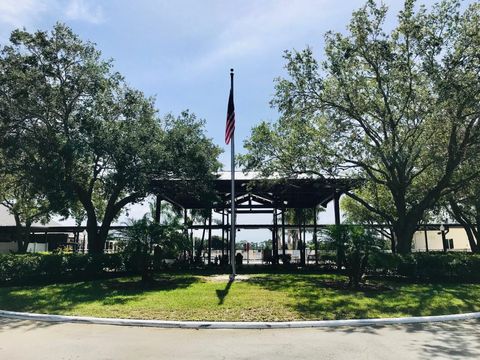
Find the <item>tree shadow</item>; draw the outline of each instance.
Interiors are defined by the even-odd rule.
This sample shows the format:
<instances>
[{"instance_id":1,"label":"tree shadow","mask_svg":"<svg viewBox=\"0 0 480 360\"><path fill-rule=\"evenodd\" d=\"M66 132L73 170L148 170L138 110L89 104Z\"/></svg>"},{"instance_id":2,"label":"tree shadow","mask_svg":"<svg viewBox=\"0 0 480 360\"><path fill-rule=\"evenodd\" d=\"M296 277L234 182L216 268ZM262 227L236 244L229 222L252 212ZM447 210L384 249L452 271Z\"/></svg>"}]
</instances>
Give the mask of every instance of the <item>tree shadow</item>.
<instances>
[{"instance_id":1,"label":"tree shadow","mask_svg":"<svg viewBox=\"0 0 480 360\"><path fill-rule=\"evenodd\" d=\"M301 319L309 320L332 319L352 319L359 318L417 316L440 315L476 311L480 311L480 284L415 284L388 282L383 282L387 285L383 288L354 290L344 289L340 286L332 286L332 282L345 282L346 278L336 275L292 275L263 276L249 279L250 283L271 291L280 291L291 300L286 305L296 312Z\"/></svg>"},{"instance_id":2,"label":"tree shadow","mask_svg":"<svg viewBox=\"0 0 480 360\"><path fill-rule=\"evenodd\" d=\"M200 279L193 276L162 275L156 277L152 282L143 283L136 278L119 278L104 280L81 282L69 284L56 284L44 286L32 286L0 288L0 309L13 311L34 312L57 314L65 313L79 305L95 302L99 302L103 305L120 305L137 300L150 292L167 291L188 287Z\"/></svg>"},{"instance_id":3,"label":"tree shadow","mask_svg":"<svg viewBox=\"0 0 480 360\"><path fill-rule=\"evenodd\" d=\"M12 330L16 329L20 329L23 331L29 331L41 328L45 328L60 324L55 322L37 321L33 321L16 319L4 318L0 318L0 332Z\"/></svg>"},{"instance_id":4,"label":"tree shadow","mask_svg":"<svg viewBox=\"0 0 480 360\"><path fill-rule=\"evenodd\" d=\"M219 300L218 305L223 305L225 299L228 294L233 282L233 280L229 280L225 288L226 289L221 290L217 289L216 292L216 294Z\"/></svg>"},{"instance_id":5,"label":"tree shadow","mask_svg":"<svg viewBox=\"0 0 480 360\"><path fill-rule=\"evenodd\" d=\"M419 355L424 359L430 359L442 356L449 359L469 359L480 358L480 322L476 320L469 321L456 321L437 323L414 324L406 326L406 332L413 333L427 332L435 335L433 341L424 342L417 340L412 340L412 346L418 347L420 351Z\"/></svg>"},{"instance_id":6,"label":"tree shadow","mask_svg":"<svg viewBox=\"0 0 480 360\"><path fill-rule=\"evenodd\" d=\"M318 329L322 331L349 334L368 334L381 336L385 334L382 330L390 329L398 332L397 337L400 341L406 338L405 334L409 334L407 342L409 348L416 353L416 358L429 360L434 358L461 359L471 359L480 358L480 320L467 320L465 321L457 321L426 323L394 325L370 326L348 327L342 327Z\"/></svg>"}]
</instances>

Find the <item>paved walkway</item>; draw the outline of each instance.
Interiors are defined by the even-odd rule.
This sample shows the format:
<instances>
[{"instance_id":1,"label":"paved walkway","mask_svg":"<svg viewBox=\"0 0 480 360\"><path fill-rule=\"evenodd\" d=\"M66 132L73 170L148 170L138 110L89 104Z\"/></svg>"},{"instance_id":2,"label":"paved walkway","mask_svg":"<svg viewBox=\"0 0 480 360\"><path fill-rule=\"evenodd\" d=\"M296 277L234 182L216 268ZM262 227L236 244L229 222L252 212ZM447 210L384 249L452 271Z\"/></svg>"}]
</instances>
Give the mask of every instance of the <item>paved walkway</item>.
<instances>
[{"instance_id":1,"label":"paved walkway","mask_svg":"<svg viewBox=\"0 0 480 360\"><path fill-rule=\"evenodd\" d=\"M0 359L33 359L37 360L48 359L190 359L262 359L288 360L297 359L403 359L480 359L480 321L472 321L377 327L259 330L195 330L146 328L80 324L60 324L0 319Z\"/></svg>"}]
</instances>

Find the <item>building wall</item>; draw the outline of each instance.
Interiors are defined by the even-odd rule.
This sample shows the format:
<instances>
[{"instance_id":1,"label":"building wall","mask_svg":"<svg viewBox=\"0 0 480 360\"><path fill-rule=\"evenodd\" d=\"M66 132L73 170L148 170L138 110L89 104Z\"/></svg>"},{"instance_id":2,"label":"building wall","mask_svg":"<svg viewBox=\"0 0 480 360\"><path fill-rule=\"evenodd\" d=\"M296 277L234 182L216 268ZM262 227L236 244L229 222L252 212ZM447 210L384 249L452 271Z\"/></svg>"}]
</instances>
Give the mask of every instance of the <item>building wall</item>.
<instances>
[{"instance_id":1,"label":"building wall","mask_svg":"<svg viewBox=\"0 0 480 360\"><path fill-rule=\"evenodd\" d=\"M450 228L448 233L446 233L446 239L453 239L453 247L452 251L470 251L470 247L466 233L464 229L459 227ZM428 246L429 250L438 251L443 251L442 237L439 230L428 230L427 232ZM418 231L414 234L413 245L413 251L426 251L425 236L424 231Z\"/></svg>"}]
</instances>

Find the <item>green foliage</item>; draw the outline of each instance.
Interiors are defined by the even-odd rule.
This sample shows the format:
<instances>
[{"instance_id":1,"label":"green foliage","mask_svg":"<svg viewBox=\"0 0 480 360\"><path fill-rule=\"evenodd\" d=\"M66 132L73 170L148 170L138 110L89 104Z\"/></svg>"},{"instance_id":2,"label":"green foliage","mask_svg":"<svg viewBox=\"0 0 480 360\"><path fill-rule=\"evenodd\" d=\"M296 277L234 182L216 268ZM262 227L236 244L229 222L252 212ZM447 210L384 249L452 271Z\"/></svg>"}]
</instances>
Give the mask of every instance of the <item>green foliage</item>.
<instances>
[{"instance_id":1,"label":"green foliage","mask_svg":"<svg viewBox=\"0 0 480 360\"><path fill-rule=\"evenodd\" d=\"M37 253L33 254L15 255L17 254L0 255L0 283L9 283L24 284L36 282L50 282L54 281L87 279L93 277L110 275L119 272L125 271L124 263L121 254L96 254L92 255L82 254L41 254Z\"/></svg>"},{"instance_id":2,"label":"green foliage","mask_svg":"<svg viewBox=\"0 0 480 360\"><path fill-rule=\"evenodd\" d=\"M459 177L459 171L467 157L479 153L480 137L480 83L477 76L480 70L478 24L480 20L480 4L472 3L463 11L456 0L441 1L428 12L424 6L415 12L415 0L406 0L404 8L399 14L397 26L390 32L383 30L388 8L372 0L354 13L346 33L326 33L325 60L319 63L310 48L300 51L289 51L285 53L287 77L277 79L275 96L271 103L282 114L276 123L262 123L253 129L251 138L244 143L248 153L239 158L247 169L260 171L265 175L276 173L288 176L303 174L321 176L356 177L363 181L361 190L351 191L349 195L386 223L392 225L398 250L403 253L410 253L412 238L417 225L443 195L454 192L470 176L478 175L478 166L468 166Z\"/></svg>"},{"instance_id":3,"label":"green foliage","mask_svg":"<svg viewBox=\"0 0 480 360\"><path fill-rule=\"evenodd\" d=\"M369 261L369 268L372 273L378 273L386 275L401 276L413 279L428 280L444 280L467 281L480 281L480 255L468 253L414 253L405 255L385 253L376 253L371 255Z\"/></svg>"},{"instance_id":4,"label":"green foliage","mask_svg":"<svg viewBox=\"0 0 480 360\"><path fill-rule=\"evenodd\" d=\"M349 278L349 285L355 288L359 287L365 273L367 269L369 256L374 253L380 250L381 244L371 231L367 231L362 226L344 225L331 226L327 230L327 238L331 243L337 254L337 268L341 269L344 266Z\"/></svg>"},{"instance_id":5,"label":"green foliage","mask_svg":"<svg viewBox=\"0 0 480 360\"><path fill-rule=\"evenodd\" d=\"M15 159L15 172L38 193L48 198L50 209L75 217L78 222L86 219L90 252L102 253L111 223L117 218L126 205L142 201L151 189L151 178L161 179L198 180L198 187L208 188L208 181L219 166L217 159L220 150L204 135L204 122L197 119L193 113L184 112L177 117L170 115L158 120L152 97L147 99L143 93L128 86L122 76L113 70L112 62L103 60L100 53L92 43L83 41L65 25L56 24L51 32L38 31L32 34L20 29L13 32L9 44L0 51L0 145L8 159Z\"/></svg>"},{"instance_id":6,"label":"green foliage","mask_svg":"<svg viewBox=\"0 0 480 360\"><path fill-rule=\"evenodd\" d=\"M184 252L190 251L190 245L188 237L176 224L162 226L152 221L145 216L141 220L132 221L128 227L123 232L123 251L127 268L128 269L142 275L143 281L148 281L151 277L151 273L154 267L158 268L167 259L177 259Z\"/></svg>"}]
</instances>

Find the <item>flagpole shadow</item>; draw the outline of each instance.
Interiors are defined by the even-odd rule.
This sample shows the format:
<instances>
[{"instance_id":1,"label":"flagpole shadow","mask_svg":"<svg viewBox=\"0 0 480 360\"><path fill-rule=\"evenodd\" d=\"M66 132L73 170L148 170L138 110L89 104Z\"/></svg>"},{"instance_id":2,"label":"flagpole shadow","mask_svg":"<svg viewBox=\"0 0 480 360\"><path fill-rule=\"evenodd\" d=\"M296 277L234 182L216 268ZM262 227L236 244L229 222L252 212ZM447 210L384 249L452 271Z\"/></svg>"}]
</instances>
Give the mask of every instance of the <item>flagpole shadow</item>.
<instances>
[{"instance_id":1,"label":"flagpole shadow","mask_svg":"<svg viewBox=\"0 0 480 360\"><path fill-rule=\"evenodd\" d=\"M216 294L219 300L218 306L219 305L223 305L225 299L228 294L230 289L233 282L233 280L229 280L224 290L216 290Z\"/></svg>"}]
</instances>

